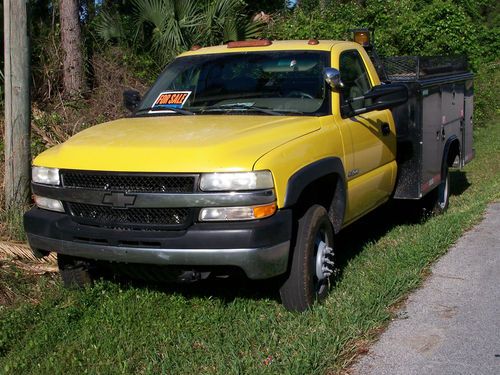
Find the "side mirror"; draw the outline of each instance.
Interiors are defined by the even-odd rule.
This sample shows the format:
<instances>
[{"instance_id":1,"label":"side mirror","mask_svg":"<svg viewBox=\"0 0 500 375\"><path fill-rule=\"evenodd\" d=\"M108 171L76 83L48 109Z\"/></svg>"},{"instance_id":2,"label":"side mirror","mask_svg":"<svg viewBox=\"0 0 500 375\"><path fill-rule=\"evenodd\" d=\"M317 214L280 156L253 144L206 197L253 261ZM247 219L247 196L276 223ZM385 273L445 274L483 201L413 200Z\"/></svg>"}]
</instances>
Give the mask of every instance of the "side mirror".
<instances>
[{"instance_id":1,"label":"side mirror","mask_svg":"<svg viewBox=\"0 0 500 375\"><path fill-rule=\"evenodd\" d=\"M349 117L376 110L381 110L395 107L408 101L408 88L403 84L382 84L374 87L368 92L362 96L356 98L352 98L351 101L372 99L372 104L351 111L348 115Z\"/></svg>"},{"instance_id":2,"label":"side mirror","mask_svg":"<svg viewBox=\"0 0 500 375\"><path fill-rule=\"evenodd\" d=\"M139 92L135 90L125 90L123 93L123 103L124 105L129 111L134 112L137 107L141 101L141 96Z\"/></svg>"},{"instance_id":3,"label":"side mirror","mask_svg":"<svg viewBox=\"0 0 500 375\"><path fill-rule=\"evenodd\" d=\"M344 85L341 80L340 73L337 69L328 67L323 69L323 77L325 81L331 88L335 90L339 90L343 88L345 86Z\"/></svg>"}]
</instances>

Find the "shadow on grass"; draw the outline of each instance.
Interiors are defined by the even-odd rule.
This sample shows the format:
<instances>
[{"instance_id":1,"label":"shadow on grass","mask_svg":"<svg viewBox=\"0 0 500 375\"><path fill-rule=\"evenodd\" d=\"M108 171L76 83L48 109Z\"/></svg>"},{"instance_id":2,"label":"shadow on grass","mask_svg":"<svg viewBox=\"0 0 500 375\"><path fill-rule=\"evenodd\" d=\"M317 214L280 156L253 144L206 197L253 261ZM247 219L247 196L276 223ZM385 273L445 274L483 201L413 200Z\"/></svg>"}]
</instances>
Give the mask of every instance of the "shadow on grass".
<instances>
[{"instance_id":1,"label":"shadow on grass","mask_svg":"<svg viewBox=\"0 0 500 375\"><path fill-rule=\"evenodd\" d=\"M450 194L453 195L460 195L466 191L471 185L467 179L466 173L464 171L456 170L457 171L452 171L450 174Z\"/></svg>"},{"instance_id":2,"label":"shadow on grass","mask_svg":"<svg viewBox=\"0 0 500 375\"><path fill-rule=\"evenodd\" d=\"M251 299L256 300L267 299L274 300L279 302L279 297L277 293L277 287L270 288L268 280L258 281L248 280L240 270L230 270L225 275L211 276L207 279L195 280L181 280L181 277L176 277L181 273L177 268L145 265L143 266L131 265L130 267L126 266L115 267L112 269L107 269L100 275L103 279L117 283L124 289L133 288L145 289L157 291L167 294L179 294L187 298L206 298L217 299L224 303L228 304L232 302L237 298ZM275 280L270 281L276 285ZM188 271L188 266L184 268Z\"/></svg>"},{"instance_id":3,"label":"shadow on grass","mask_svg":"<svg viewBox=\"0 0 500 375\"><path fill-rule=\"evenodd\" d=\"M177 293L187 298L216 298L225 303L230 303L237 298L258 300L267 299L273 300L279 303L279 297L278 290L280 282L280 278L258 281L248 280L241 271L234 269L229 274L197 281L178 283L168 279L175 279L179 270L167 267L151 266L122 266L113 269L103 274L104 278L118 283L124 288L136 287L159 291L169 294ZM363 250L366 244L376 242L397 226L406 225L412 225L424 222L428 218L423 215L418 201L393 200L371 212L342 230L336 237L336 242L338 273L334 281L338 282L342 277L343 272L349 261L359 255ZM450 176L451 182L451 195L461 195L470 185L463 171L452 171ZM183 276L189 279L189 273Z\"/></svg>"}]
</instances>

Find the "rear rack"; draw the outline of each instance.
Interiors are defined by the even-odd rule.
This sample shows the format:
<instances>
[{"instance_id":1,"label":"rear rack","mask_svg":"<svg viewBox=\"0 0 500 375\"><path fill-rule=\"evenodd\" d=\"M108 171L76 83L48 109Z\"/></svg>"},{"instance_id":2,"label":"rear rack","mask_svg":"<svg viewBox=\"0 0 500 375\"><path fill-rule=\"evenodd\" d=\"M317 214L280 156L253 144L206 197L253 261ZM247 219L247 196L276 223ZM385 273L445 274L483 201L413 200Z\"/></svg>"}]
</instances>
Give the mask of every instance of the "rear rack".
<instances>
[{"instance_id":1,"label":"rear rack","mask_svg":"<svg viewBox=\"0 0 500 375\"><path fill-rule=\"evenodd\" d=\"M388 81L417 81L423 79L438 77L444 75L456 74L469 72L469 68L467 60L465 56L435 56L431 57L409 56L395 56L391 57L380 57L381 62Z\"/></svg>"}]
</instances>

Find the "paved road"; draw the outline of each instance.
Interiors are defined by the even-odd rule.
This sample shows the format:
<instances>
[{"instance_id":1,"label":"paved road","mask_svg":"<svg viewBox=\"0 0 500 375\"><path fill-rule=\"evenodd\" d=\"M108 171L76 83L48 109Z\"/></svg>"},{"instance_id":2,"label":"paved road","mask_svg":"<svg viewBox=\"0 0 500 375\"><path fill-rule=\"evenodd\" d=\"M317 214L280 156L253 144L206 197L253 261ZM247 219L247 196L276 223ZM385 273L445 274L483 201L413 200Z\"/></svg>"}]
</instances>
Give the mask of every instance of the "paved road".
<instances>
[{"instance_id":1,"label":"paved road","mask_svg":"<svg viewBox=\"0 0 500 375\"><path fill-rule=\"evenodd\" d=\"M410 296L406 307L398 314L398 318L390 324L388 330L382 334L381 338L353 368L351 373L363 375L401 374L450 375L466 374L481 375L500 375L500 202L490 206L483 222L465 235L432 269L432 274L420 289Z\"/></svg>"}]
</instances>

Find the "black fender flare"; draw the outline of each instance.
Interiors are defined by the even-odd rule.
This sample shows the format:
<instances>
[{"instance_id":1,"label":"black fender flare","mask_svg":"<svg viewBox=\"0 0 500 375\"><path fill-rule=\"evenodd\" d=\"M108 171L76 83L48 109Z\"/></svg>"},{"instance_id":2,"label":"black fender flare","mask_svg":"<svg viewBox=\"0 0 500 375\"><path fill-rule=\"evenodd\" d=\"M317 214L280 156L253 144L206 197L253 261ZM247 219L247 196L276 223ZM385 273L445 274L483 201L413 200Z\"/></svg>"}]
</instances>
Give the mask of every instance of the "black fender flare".
<instances>
[{"instance_id":1,"label":"black fender flare","mask_svg":"<svg viewBox=\"0 0 500 375\"><path fill-rule=\"evenodd\" d=\"M335 191L334 198L330 208L327 207L331 219L334 226L335 232L339 231L342 225L345 213L347 199L347 190L345 174L343 164L340 158L336 157L328 157L316 161L303 167L296 172L289 178L285 198L284 207L290 207L295 205L305 188L313 182L328 175L334 174L338 176L337 186L331 186Z\"/></svg>"},{"instance_id":2,"label":"black fender flare","mask_svg":"<svg viewBox=\"0 0 500 375\"><path fill-rule=\"evenodd\" d=\"M458 142L458 156L460 157L461 150L461 146L460 141L456 135L451 135L447 140L443 150L442 160L441 167L441 179L445 178L444 177L443 172L444 174L445 167L449 166L448 165L448 158L451 147L454 142Z\"/></svg>"}]
</instances>

